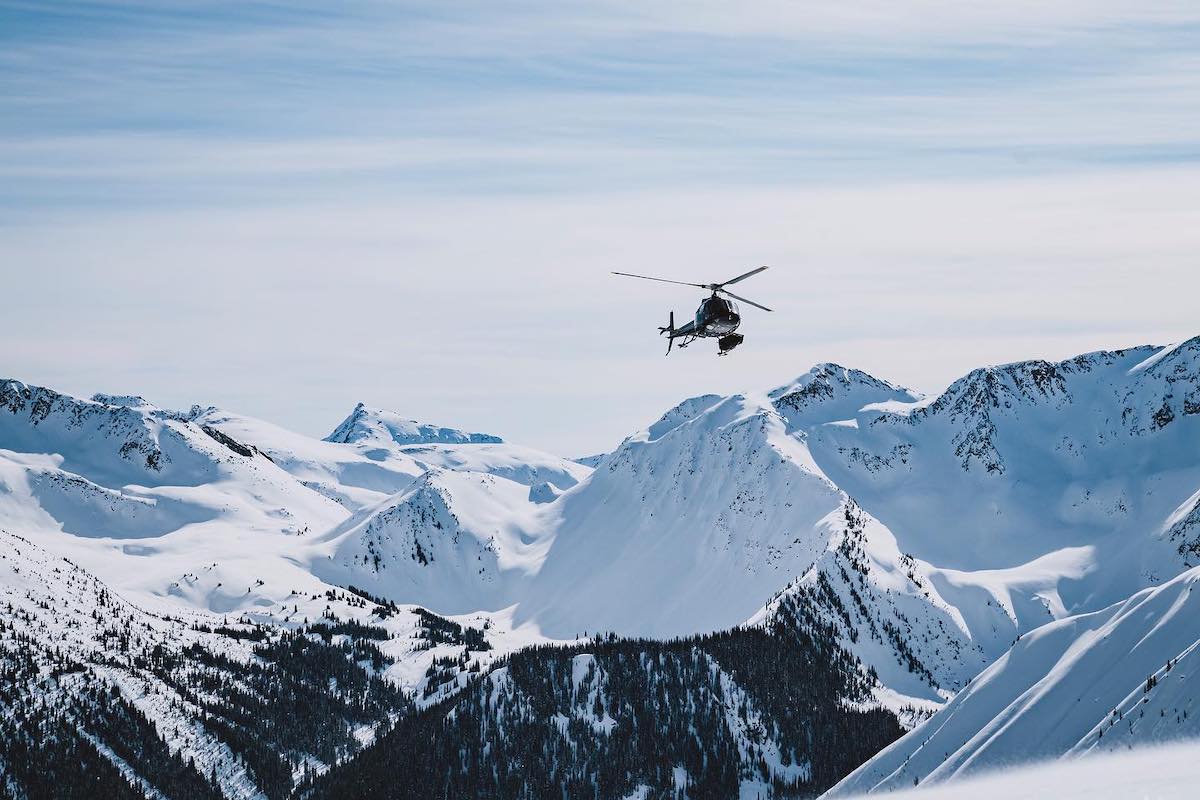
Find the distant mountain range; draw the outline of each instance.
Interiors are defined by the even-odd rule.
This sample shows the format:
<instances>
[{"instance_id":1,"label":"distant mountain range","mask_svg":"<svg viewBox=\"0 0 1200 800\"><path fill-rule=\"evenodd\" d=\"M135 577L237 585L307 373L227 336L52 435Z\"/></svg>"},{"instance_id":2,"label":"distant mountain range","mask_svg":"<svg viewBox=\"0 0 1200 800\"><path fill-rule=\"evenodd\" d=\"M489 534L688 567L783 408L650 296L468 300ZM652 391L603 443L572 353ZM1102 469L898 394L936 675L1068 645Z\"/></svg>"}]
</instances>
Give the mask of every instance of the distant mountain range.
<instances>
[{"instance_id":1,"label":"distant mountain range","mask_svg":"<svg viewBox=\"0 0 1200 800\"><path fill-rule=\"evenodd\" d=\"M0 794L33 795L46 775L131 797L444 796L538 797L550 785L597 797L811 796L837 784L836 795L950 779L991 765L1198 734L1194 653L1200 630L1191 595L1200 570L1200 337L1169 347L1146 347L976 369L931 399L860 371L824 363L771 392L688 398L602 456L574 461L484 435L417 422L360 404L322 441L218 408L162 409L132 395L77 398L7 379L0 385L0 699Z\"/></svg>"}]
</instances>

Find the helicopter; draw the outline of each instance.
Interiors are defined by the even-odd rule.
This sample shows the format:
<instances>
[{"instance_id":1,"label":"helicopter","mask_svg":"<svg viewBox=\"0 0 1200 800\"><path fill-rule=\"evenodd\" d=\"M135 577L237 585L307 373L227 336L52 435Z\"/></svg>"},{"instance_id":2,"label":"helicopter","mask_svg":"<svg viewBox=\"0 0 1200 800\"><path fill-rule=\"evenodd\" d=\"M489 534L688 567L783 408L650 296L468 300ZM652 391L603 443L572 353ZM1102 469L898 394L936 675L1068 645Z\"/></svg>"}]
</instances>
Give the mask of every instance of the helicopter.
<instances>
[{"instance_id":1,"label":"helicopter","mask_svg":"<svg viewBox=\"0 0 1200 800\"><path fill-rule=\"evenodd\" d=\"M685 282L615 271L611 274L696 287L711 291L711 295L702 301L693 319L676 328L674 324L674 312L670 312L668 327L659 327L660 335L668 334L668 356L675 339L680 339L679 348L685 347L698 338L718 338L718 355L725 356L742 342L745 337L735 332L741 320L737 305L731 300L718 295L726 295L768 312L772 309L728 291L725 287L765 271L768 266L761 266L724 282L706 284Z\"/></svg>"}]
</instances>

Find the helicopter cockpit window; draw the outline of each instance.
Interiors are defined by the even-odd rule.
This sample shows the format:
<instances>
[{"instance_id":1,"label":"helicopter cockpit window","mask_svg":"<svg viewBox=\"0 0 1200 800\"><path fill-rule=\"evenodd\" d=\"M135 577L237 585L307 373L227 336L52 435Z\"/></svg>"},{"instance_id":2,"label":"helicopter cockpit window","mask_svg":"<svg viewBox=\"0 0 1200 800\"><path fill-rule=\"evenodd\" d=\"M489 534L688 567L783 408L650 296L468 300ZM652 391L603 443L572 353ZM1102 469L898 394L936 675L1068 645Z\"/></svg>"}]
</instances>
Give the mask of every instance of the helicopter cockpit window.
<instances>
[{"instance_id":1,"label":"helicopter cockpit window","mask_svg":"<svg viewBox=\"0 0 1200 800\"><path fill-rule=\"evenodd\" d=\"M736 308L732 302L723 298L717 297L710 297L708 308L711 313L718 315L726 316L731 313L736 313Z\"/></svg>"}]
</instances>

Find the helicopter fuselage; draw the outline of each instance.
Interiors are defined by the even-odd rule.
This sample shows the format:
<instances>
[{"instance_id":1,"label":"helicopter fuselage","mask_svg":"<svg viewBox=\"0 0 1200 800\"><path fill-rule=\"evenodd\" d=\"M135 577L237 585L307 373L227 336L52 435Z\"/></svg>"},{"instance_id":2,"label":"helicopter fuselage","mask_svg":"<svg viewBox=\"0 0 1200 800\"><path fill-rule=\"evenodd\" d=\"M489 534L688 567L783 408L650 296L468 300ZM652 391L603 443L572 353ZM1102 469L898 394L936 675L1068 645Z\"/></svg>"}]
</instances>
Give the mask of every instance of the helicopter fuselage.
<instances>
[{"instance_id":1,"label":"helicopter fuselage","mask_svg":"<svg viewBox=\"0 0 1200 800\"><path fill-rule=\"evenodd\" d=\"M673 316L667 327L660 328L660 332L666 334L669 340L668 353L672 342L679 338L679 346L683 347L698 338L717 338L719 346L719 354L724 355L743 341L743 337L733 332L739 327L741 319L736 304L715 294L702 301L693 319L678 327L674 327Z\"/></svg>"},{"instance_id":2,"label":"helicopter fuselage","mask_svg":"<svg viewBox=\"0 0 1200 800\"><path fill-rule=\"evenodd\" d=\"M714 294L703 301L697 310L694 321L695 335L705 337L720 337L731 333L737 329L741 320L736 304Z\"/></svg>"},{"instance_id":3,"label":"helicopter fuselage","mask_svg":"<svg viewBox=\"0 0 1200 800\"><path fill-rule=\"evenodd\" d=\"M676 328L663 329L674 338L718 338L734 332L740 324L741 319L737 307L733 302L714 295L707 298L700 304L693 319Z\"/></svg>"}]
</instances>

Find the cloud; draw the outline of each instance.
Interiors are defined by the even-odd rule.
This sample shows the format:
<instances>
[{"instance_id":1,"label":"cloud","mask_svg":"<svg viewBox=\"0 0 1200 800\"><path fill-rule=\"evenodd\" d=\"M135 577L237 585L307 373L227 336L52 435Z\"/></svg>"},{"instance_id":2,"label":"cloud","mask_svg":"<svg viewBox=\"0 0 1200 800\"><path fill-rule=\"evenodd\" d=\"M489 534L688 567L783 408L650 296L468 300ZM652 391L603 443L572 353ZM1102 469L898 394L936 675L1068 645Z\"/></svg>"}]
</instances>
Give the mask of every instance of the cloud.
<instances>
[{"instance_id":1,"label":"cloud","mask_svg":"<svg viewBox=\"0 0 1200 800\"><path fill-rule=\"evenodd\" d=\"M848 363L930 391L983 361L1067 355L1086 350L1176 339L1195 334L1196 252L1200 245L1200 169L1143 169L1099 174L830 188L730 188L680 192L410 199L387 204L290 204L254 209L113 210L8 230L0 239L9 298L2 372L78 391L137 391L165 404L220 403L322 434L359 399L436 421L468 425L571 453L604 448L688 394L769 387L825 359ZM720 362L702 345L663 360L654 330L670 309L686 316L698 298L689 290L623 281L608 274L613 268L708 282L762 262L773 269L745 285L744 294L779 309L773 315L746 310L747 347Z\"/></svg>"},{"instance_id":2,"label":"cloud","mask_svg":"<svg viewBox=\"0 0 1200 800\"><path fill-rule=\"evenodd\" d=\"M931 390L979 363L1178 338L1195 333L1200 81L1195 4L1110 2L1002 3L542 3L175 4L148 2L7 3L0 8L0 264L7 303L0 372L78 392L136 391L168 405L216 402L323 435L359 400L574 453L604 449L687 394L772 386L823 360L838 360ZM695 349L663 360L654 331L670 310L687 315L697 297L673 288L620 283L612 268L712 281L759 262L774 267L745 290L781 311L747 314L747 346L721 362Z\"/></svg>"},{"instance_id":3,"label":"cloud","mask_svg":"<svg viewBox=\"0 0 1200 800\"><path fill-rule=\"evenodd\" d=\"M38 7L16 8L35 22L14 26L0 57L6 79L0 103L0 200L13 211L102 203L271 203L299 192L343 196L524 191L586 192L727 182L735 185L884 180L963 175L1028 174L1133 162L1194 162L1199 155L1200 63L1194 48L1197 28L1188 5L1111 3L998 4L926 3L855 4L853 14L836 4L757 4L750 10L719 4L522 4L440 7L367 3L355 14L321 12L317 6L265 5L246 15L218 3L187 13L172 5L82 3L49 15Z\"/></svg>"}]
</instances>

